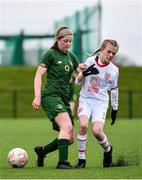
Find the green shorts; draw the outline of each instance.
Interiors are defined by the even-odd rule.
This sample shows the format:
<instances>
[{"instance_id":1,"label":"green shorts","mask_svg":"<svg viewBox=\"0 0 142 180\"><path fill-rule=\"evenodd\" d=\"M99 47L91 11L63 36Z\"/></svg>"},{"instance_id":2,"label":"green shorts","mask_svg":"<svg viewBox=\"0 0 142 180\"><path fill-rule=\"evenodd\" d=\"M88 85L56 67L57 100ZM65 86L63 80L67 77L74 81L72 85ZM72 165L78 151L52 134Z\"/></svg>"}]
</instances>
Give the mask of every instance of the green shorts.
<instances>
[{"instance_id":1,"label":"green shorts","mask_svg":"<svg viewBox=\"0 0 142 180\"><path fill-rule=\"evenodd\" d=\"M67 99L63 98L62 98L59 96L43 95L42 98L42 102L41 102L43 110L44 110L47 116L50 120L52 123L54 131L55 130L59 131L59 127L58 126L54 120L58 113L63 112L67 112L69 115L71 119L73 126L74 124L72 114Z\"/></svg>"}]
</instances>

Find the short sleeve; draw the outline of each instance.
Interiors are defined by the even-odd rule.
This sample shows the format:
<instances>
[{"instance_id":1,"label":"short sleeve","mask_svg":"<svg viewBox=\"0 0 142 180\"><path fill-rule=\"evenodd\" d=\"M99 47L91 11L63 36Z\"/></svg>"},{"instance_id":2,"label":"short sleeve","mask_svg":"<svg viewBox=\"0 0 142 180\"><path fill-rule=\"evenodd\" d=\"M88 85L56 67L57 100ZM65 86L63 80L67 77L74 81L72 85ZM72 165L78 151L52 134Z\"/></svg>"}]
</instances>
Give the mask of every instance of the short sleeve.
<instances>
[{"instance_id":1,"label":"short sleeve","mask_svg":"<svg viewBox=\"0 0 142 180\"><path fill-rule=\"evenodd\" d=\"M47 52L43 54L41 60L40 65L47 68L49 67L52 61L51 62L52 57L50 51L47 51Z\"/></svg>"}]
</instances>

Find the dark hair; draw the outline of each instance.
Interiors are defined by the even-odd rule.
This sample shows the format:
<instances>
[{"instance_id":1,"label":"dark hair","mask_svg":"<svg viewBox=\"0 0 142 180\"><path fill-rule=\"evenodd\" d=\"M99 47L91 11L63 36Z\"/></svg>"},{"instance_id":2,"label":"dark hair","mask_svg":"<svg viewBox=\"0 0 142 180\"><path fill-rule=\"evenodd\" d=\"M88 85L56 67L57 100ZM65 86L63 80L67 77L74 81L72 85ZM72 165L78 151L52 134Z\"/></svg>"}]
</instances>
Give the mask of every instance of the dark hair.
<instances>
[{"instance_id":1,"label":"dark hair","mask_svg":"<svg viewBox=\"0 0 142 180\"><path fill-rule=\"evenodd\" d=\"M114 46L115 48L116 46L118 50L119 49L119 45L117 41L115 40L109 39L105 39L102 43L100 48L94 52L91 56L92 56L96 54L100 51L105 48L107 44L110 44Z\"/></svg>"},{"instance_id":2,"label":"dark hair","mask_svg":"<svg viewBox=\"0 0 142 180\"><path fill-rule=\"evenodd\" d=\"M65 29L69 29L69 27L67 26L63 26L59 28L58 28L55 35L55 39L56 39L54 43L51 48L52 49L58 49L58 44L57 40L58 40L64 37L60 36L59 37L60 32Z\"/></svg>"}]
</instances>

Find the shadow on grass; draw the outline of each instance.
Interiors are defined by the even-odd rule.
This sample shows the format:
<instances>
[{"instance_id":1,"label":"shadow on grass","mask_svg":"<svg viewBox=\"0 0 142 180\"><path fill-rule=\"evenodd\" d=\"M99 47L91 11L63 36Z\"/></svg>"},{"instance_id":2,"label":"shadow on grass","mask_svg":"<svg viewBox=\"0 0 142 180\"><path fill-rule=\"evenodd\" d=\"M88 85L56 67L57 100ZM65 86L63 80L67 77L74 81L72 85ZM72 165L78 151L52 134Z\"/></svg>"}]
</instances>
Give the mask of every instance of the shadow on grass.
<instances>
[{"instance_id":1,"label":"shadow on grass","mask_svg":"<svg viewBox=\"0 0 142 180\"><path fill-rule=\"evenodd\" d=\"M134 159L129 159L129 161L126 157L122 156L120 156L114 161L116 162L112 162L111 167L115 167L126 166L138 166L140 163L140 158L139 157L135 157L135 159L133 158Z\"/></svg>"}]
</instances>

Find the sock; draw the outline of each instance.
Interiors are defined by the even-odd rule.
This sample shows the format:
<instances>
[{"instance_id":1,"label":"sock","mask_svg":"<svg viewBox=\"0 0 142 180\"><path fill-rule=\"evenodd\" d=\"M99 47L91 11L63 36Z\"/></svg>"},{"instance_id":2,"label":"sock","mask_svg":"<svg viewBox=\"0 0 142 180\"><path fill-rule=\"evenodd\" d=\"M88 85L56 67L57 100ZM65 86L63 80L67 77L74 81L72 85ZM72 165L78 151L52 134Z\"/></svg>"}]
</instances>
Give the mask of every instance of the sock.
<instances>
[{"instance_id":1,"label":"sock","mask_svg":"<svg viewBox=\"0 0 142 180\"><path fill-rule=\"evenodd\" d=\"M58 149L58 139L57 138L55 139L50 143L44 146L44 153L46 156L46 154L54 151Z\"/></svg>"},{"instance_id":2,"label":"sock","mask_svg":"<svg viewBox=\"0 0 142 180\"><path fill-rule=\"evenodd\" d=\"M111 150L110 145L105 134L104 135L104 139L102 141L98 141L98 142L103 148L105 152L109 152Z\"/></svg>"},{"instance_id":3,"label":"sock","mask_svg":"<svg viewBox=\"0 0 142 180\"><path fill-rule=\"evenodd\" d=\"M86 159L86 152L87 138L87 133L86 135L82 135L78 134L78 158L81 159Z\"/></svg>"},{"instance_id":4,"label":"sock","mask_svg":"<svg viewBox=\"0 0 142 180\"><path fill-rule=\"evenodd\" d=\"M68 152L69 140L67 139L58 139L58 143L59 155L59 163L66 162L68 159Z\"/></svg>"}]
</instances>

